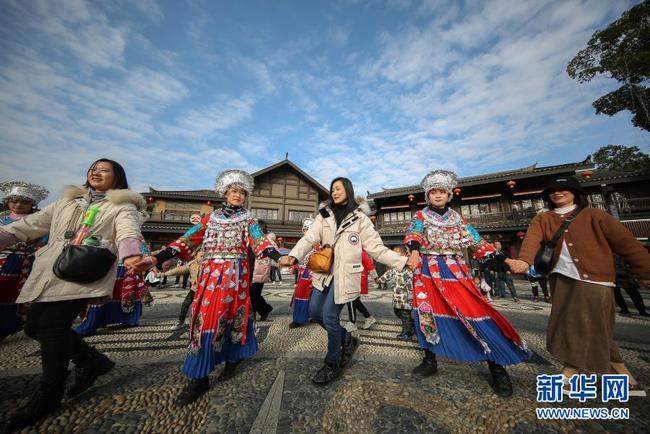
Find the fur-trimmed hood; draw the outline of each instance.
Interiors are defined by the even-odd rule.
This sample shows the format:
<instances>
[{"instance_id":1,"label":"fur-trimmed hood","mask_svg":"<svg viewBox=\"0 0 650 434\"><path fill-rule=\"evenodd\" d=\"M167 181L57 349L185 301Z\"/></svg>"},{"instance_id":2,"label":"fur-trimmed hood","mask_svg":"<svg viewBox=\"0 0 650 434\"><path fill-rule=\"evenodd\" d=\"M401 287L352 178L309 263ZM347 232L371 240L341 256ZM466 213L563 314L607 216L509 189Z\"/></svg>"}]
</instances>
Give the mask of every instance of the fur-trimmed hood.
<instances>
[{"instance_id":1,"label":"fur-trimmed hood","mask_svg":"<svg viewBox=\"0 0 650 434\"><path fill-rule=\"evenodd\" d=\"M116 205L129 203L134 205L141 212L146 210L146 201L142 195L129 189L118 189L114 190L108 190L105 198ZM86 195L88 190L86 187L73 185L65 186L62 197L69 200L82 197Z\"/></svg>"},{"instance_id":2,"label":"fur-trimmed hood","mask_svg":"<svg viewBox=\"0 0 650 434\"><path fill-rule=\"evenodd\" d=\"M355 201L358 206L358 209L369 217L372 213L370 206L366 200L360 196L356 196ZM331 212L331 203L332 203L331 199L327 199L319 204L318 209L319 213L324 217L328 217L323 213L327 213Z\"/></svg>"}]
</instances>

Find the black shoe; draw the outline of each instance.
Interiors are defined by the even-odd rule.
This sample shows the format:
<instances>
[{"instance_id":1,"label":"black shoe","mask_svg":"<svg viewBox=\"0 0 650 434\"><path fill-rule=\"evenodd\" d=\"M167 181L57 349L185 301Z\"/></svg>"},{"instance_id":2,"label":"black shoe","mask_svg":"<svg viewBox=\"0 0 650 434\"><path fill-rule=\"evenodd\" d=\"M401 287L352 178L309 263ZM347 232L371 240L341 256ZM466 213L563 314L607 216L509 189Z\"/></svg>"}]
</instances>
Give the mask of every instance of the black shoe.
<instances>
[{"instance_id":1,"label":"black shoe","mask_svg":"<svg viewBox=\"0 0 650 434\"><path fill-rule=\"evenodd\" d=\"M422 377L428 377L438 374L437 361L435 354L429 351L425 351L425 356L420 364L412 370L412 374Z\"/></svg>"},{"instance_id":2,"label":"black shoe","mask_svg":"<svg viewBox=\"0 0 650 434\"><path fill-rule=\"evenodd\" d=\"M342 347L342 351L341 360L340 364L341 368L346 366L349 363L360 344L359 339L353 336L349 335Z\"/></svg>"},{"instance_id":3,"label":"black shoe","mask_svg":"<svg viewBox=\"0 0 650 434\"><path fill-rule=\"evenodd\" d=\"M291 324L290 322L289 328L291 329L300 327L304 324L295 323L297 322L292 322Z\"/></svg>"},{"instance_id":4,"label":"black shoe","mask_svg":"<svg viewBox=\"0 0 650 434\"><path fill-rule=\"evenodd\" d=\"M198 379L191 379L185 386L181 392L176 398L175 403L178 406L185 406L195 401L199 398L209 390L209 377L203 377Z\"/></svg>"},{"instance_id":5,"label":"black shoe","mask_svg":"<svg viewBox=\"0 0 650 434\"><path fill-rule=\"evenodd\" d=\"M260 321L267 321L269 315L273 309L273 307L271 306L269 306L269 310L265 313L264 314L260 314Z\"/></svg>"},{"instance_id":6,"label":"black shoe","mask_svg":"<svg viewBox=\"0 0 650 434\"><path fill-rule=\"evenodd\" d=\"M26 427L33 425L61 407L61 403L64 392L64 384L56 386L41 386L29 400L26 405L21 408L9 418L8 424L5 428L6 432L10 432L19 431Z\"/></svg>"},{"instance_id":7,"label":"black shoe","mask_svg":"<svg viewBox=\"0 0 650 434\"><path fill-rule=\"evenodd\" d=\"M219 382L227 381L228 380L236 375L236 368L240 362L226 362L223 370L219 376L217 377L216 381Z\"/></svg>"},{"instance_id":8,"label":"black shoe","mask_svg":"<svg viewBox=\"0 0 650 434\"><path fill-rule=\"evenodd\" d=\"M92 386L98 377L107 373L115 366L115 363L106 356L92 347L89 353L84 356L81 361L75 361L74 376L74 383L67 391L67 397L72 398L82 393Z\"/></svg>"},{"instance_id":9,"label":"black shoe","mask_svg":"<svg viewBox=\"0 0 650 434\"><path fill-rule=\"evenodd\" d=\"M333 364L326 361L319 371L315 374L312 380L315 384L324 385L329 383L337 378L341 375L342 371L340 364Z\"/></svg>"},{"instance_id":10,"label":"black shoe","mask_svg":"<svg viewBox=\"0 0 650 434\"><path fill-rule=\"evenodd\" d=\"M503 397L510 397L513 393L513 389L511 381L506 369L502 366L492 362L488 362L488 366L492 377L493 382L492 386L494 391L498 396Z\"/></svg>"}]
</instances>

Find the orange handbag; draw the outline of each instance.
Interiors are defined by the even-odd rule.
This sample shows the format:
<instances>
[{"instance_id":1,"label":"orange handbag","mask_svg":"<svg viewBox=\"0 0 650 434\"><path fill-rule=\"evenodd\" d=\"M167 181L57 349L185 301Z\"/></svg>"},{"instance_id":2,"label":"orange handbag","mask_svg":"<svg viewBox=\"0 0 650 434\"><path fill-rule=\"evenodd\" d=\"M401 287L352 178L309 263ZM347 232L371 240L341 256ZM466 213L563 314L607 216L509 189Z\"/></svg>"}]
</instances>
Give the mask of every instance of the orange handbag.
<instances>
[{"instance_id":1,"label":"orange handbag","mask_svg":"<svg viewBox=\"0 0 650 434\"><path fill-rule=\"evenodd\" d=\"M330 274L334 261L334 247L329 245L324 245L321 249L313 253L309 259L308 264L308 268L313 272L324 274Z\"/></svg>"}]
</instances>

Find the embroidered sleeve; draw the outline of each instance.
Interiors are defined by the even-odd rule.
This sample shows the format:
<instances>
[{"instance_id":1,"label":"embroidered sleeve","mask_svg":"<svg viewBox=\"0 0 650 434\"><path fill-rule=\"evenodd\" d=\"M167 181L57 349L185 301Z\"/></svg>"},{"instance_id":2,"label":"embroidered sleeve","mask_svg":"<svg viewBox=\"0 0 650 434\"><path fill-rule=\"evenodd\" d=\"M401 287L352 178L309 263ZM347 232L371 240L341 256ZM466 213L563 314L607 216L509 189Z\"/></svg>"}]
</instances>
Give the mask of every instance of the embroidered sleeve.
<instances>
[{"instance_id":1,"label":"embroidered sleeve","mask_svg":"<svg viewBox=\"0 0 650 434\"><path fill-rule=\"evenodd\" d=\"M200 223L192 227L183 234L180 238L168 245L168 248L176 251L178 257L183 261L192 261L194 252L201 247L208 222L210 218L209 214L202 219Z\"/></svg>"},{"instance_id":2,"label":"embroidered sleeve","mask_svg":"<svg viewBox=\"0 0 650 434\"><path fill-rule=\"evenodd\" d=\"M477 230L470 225L466 225L467 230L471 238L471 243L469 247L473 252L473 257L476 259L487 259L487 257L495 253L494 247L483 239L480 235Z\"/></svg>"},{"instance_id":3,"label":"embroidered sleeve","mask_svg":"<svg viewBox=\"0 0 650 434\"><path fill-rule=\"evenodd\" d=\"M258 223L256 219L252 218L249 220L248 231L248 246L252 248L255 256L258 257L262 256L265 252L265 250L270 249L270 251L265 253L268 255L272 251L276 251L276 246L263 232Z\"/></svg>"},{"instance_id":4,"label":"embroidered sleeve","mask_svg":"<svg viewBox=\"0 0 650 434\"><path fill-rule=\"evenodd\" d=\"M407 230L406 235L404 240L404 244L411 250L413 246L421 246L424 242L424 235L423 231L424 226L424 222L421 211L418 211L413 217L409 226Z\"/></svg>"},{"instance_id":5,"label":"embroidered sleeve","mask_svg":"<svg viewBox=\"0 0 650 434\"><path fill-rule=\"evenodd\" d=\"M392 277L394 273L394 271L395 270L391 269L387 271L377 279L379 279L379 285L386 285L389 280L391 280Z\"/></svg>"}]
</instances>

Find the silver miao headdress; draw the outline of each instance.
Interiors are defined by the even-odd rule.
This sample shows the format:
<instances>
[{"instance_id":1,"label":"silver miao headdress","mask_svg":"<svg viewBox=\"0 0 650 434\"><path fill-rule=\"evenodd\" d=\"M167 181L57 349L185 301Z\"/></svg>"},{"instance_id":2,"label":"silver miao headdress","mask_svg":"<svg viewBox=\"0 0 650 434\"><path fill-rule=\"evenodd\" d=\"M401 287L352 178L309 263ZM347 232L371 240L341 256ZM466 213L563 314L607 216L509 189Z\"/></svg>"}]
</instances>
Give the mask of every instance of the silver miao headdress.
<instances>
[{"instance_id":1,"label":"silver miao headdress","mask_svg":"<svg viewBox=\"0 0 650 434\"><path fill-rule=\"evenodd\" d=\"M433 170L426 175L422 180L420 184L425 193L425 197L428 203L428 192L436 188L447 190L451 198L453 194L453 189L457 186L458 182L457 176L454 171L440 170Z\"/></svg>"},{"instance_id":2,"label":"silver miao headdress","mask_svg":"<svg viewBox=\"0 0 650 434\"><path fill-rule=\"evenodd\" d=\"M254 179L248 172L241 170L225 170L217 176L215 184L215 190L222 196L224 196L230 186L233 185L240 187L246 191L249 196L252 192L254 187Z\"/></svg>"},{"instance_id":3,"label":"silver miao headdress","mask_svg":"<svg viewBox=\"0 0 650 434\"><path fill-rule=\"evenodd\" d=\"M43 187L38 185L19 181L12 181L0 183L0 192L4 193L6 199L13 197L30 200L37 204L49 195L49 191Z\"/></svg>"},{"instance_id":4,"label":"silver miao headdress","mask_svg":"<svg viewBox=\"0 0 650 434\"><path fill-rule=\"evenodd\" d=\"M313 225L315 221L313 218L309 217L302 220L302 230L305 231L309 230L312 225Z\"/></svg>"}]
</instances>

